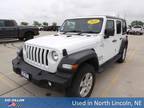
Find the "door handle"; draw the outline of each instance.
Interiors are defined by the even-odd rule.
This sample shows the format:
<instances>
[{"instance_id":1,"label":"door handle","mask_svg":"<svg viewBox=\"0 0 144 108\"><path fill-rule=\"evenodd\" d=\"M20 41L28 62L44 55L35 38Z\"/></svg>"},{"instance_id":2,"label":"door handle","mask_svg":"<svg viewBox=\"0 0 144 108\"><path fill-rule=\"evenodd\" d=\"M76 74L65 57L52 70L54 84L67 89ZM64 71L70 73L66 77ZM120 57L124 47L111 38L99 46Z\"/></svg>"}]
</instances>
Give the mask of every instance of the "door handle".
<instances>
[{"instance_id":1,"label":"door handle","mask_svg":"<svg viewBox=\"0 0 144 108\"><path fill-rule=\"evenodd\" d=\"M115 43L113 42L117 42L117 40L113 40L112 42Z\"/></svg>"}]
</instances>

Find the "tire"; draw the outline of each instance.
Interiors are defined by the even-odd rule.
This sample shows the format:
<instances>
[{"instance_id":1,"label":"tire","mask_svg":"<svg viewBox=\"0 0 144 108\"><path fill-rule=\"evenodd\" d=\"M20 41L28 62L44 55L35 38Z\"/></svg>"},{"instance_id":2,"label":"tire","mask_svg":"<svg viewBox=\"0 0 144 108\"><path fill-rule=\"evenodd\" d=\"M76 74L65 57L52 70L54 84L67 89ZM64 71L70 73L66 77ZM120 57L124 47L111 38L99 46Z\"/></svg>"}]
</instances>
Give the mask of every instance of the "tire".
<instances>
[{"instance_id":1,"label":"tire","mask_svg":"<svg viewBox=\"0 0 144 108\"><path fill-rule=\"evenodd\" d=\"M25 39L23 38L17 38L21 41L23 41Z\"/></svg>"},{"instance_id":2,"label":"tire","mask_svg":"<svg viewBox=\"0 0 144 108\"><path fill-rule=\"evenodd\" d=\"M29 32L25 34L25 39L26 41L34 38L33 34L30 32Z\"/></svg>"},{"instance_id":3,"label":"tire","mask_svg":"<svg viewBox=\"0 0 144 108\"><path fill-rule=\"evenodd\" d=\"M34 36L29 36L25 38L26 41L34 38Z\"/></svg>"},{"instance_id":4,"label":"tire","mask_svg":"<svg viewBox=\"0 0 144 108\"><path fill-rule=\"evenodd\" d=\"M83 64L79 69L76 76L74 77L71 87L67 88L66 91L66 96L73 97L88 97L90 96L94 86L95 80L95 71L94 67L88 64Z\"/></svg>"},{"instance_id":5,"label":"tire","mask_svg":"<svg viewBox=\"0 0 144 108\"><path fill-rule=\"evenodd\" d=\"M124 47L124 48L120 55L122 56L118 59L117 63L118 62L119 63L123 63L125 60L126 59L127 47Z\"/></svg>"},{"instance_id":6,"label":"tire","mask_svg":"<svg viewBox=\"0 0 144 108\"><path fill-rule=\"evenodd\" d=\"M136 35L141 35L141 33L139 32L137 32Z\"/></svg>"},{"instance_id":7,"label":"tire","mask_svg":"<svg viewBox=\"0 0 144 108\"><path fill-rule=\"evenodd\" d=\"M138 33L138 35L141 35L141 33Z\"/></svg>"}]
</instances>

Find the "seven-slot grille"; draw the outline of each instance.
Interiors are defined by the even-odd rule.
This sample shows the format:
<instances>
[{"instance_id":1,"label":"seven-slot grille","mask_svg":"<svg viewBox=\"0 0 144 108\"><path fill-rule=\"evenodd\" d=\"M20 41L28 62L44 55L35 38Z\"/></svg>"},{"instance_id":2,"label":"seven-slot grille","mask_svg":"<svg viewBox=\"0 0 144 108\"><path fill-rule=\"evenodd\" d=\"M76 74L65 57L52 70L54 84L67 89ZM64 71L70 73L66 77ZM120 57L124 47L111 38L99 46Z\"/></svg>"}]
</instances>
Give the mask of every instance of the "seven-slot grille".
<instances>
[{"instance_id":1,"label":"seven-slot grille","mask_svg":"<svg viewBox=\"0 0 144 108\"><path fill-rule=\"evenodd\" d=\"M29 61L33 63L40 64L41 65L48 66L48 56L49 50L43 49L45 48L35 47L37 46L24 45L25 54L25 58Z\"/></svg>"}]
</instances>

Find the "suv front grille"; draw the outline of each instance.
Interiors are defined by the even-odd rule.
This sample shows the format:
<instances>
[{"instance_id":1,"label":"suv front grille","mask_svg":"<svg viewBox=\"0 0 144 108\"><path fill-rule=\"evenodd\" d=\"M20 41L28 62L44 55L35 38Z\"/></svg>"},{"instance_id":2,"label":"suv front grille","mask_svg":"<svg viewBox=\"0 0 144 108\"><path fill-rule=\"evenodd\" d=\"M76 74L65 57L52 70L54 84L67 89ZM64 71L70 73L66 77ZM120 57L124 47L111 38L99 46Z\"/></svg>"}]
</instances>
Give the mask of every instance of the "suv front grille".
<instances>
[{"instance_id":1,"label":"suv front grille","mask_svg":"<svg viewBox=\"0 0 144 108\"><path fill-rule=\"evenodd\" d=\"M24 45L24 47L25 55L24 55L27 62L29 62L40 65L48 66L48 56L49 50L35 46L28 45Z\"/></svg>"}]
</instances>

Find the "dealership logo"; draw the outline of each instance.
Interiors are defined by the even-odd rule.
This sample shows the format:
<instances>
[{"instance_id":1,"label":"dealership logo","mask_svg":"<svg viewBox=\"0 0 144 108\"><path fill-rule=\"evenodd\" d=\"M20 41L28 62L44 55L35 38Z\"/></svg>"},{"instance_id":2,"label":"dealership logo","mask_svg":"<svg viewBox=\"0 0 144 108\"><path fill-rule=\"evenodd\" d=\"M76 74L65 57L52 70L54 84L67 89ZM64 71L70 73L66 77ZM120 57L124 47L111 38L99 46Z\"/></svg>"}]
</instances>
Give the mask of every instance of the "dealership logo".
<instances>
[{"instance_id":1,"label":"dealership logo","mask_svg":"<svg viewBox=\"0 0 144 108\"><path fill-rule=\"evenodd\" d=\"M24 99L18 99L20 98L13 99L11 98L7 98L3 101L5 101L7 106L9 107L7 108L20 108L21 106L21 102L24 102ZM0 106L0 108L1 108L1 107Z\"/></svg>"},{"instance_id":2,"label":"dealership logo","mask_svg":"<svg viewBox=\"0 0 144 108\"><path fill-rule=\"evenodd\" d=\"M16 102L10 102L8 105L8 107L12 107L12 108L17 106Z\"/></svg>"}]
</instances>

